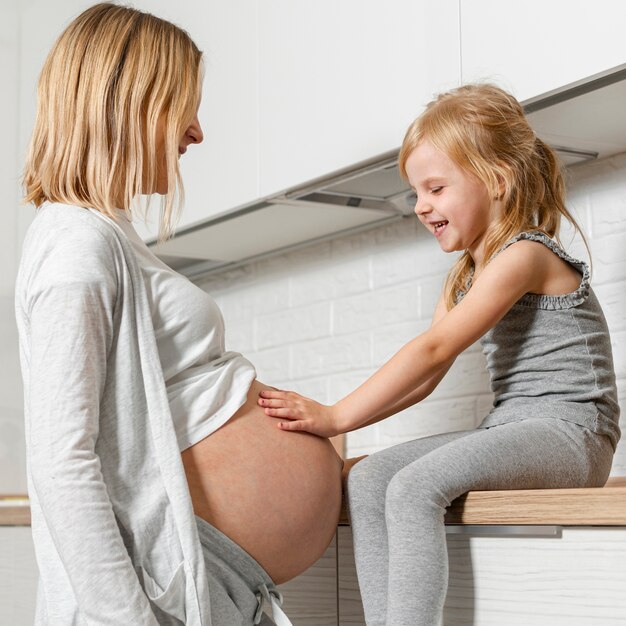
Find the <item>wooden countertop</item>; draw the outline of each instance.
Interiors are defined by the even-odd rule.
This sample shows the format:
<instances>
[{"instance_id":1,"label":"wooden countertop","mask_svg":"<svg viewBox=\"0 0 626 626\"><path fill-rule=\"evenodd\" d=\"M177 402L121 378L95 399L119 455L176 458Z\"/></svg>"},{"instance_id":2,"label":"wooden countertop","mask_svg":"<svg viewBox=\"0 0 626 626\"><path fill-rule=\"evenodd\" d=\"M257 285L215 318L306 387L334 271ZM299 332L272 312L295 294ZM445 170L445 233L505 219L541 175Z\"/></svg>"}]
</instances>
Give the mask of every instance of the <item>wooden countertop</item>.
<instances>
[{"instance_id":1,"label":"wooden countertop","mask_svg":"<svg viewBox=\"0 0 626 626\"><path fill-rule=\"evenodd\" d=\"M0 495L0 526L27 526L31 524L30 507L27 495L18 495L4 496Z\"/></svg>"},{"instance_id":2,"label":"wooden countertop","mask_svg":"<svg viewBox=\"0 0 626 626\"><path fill-rule=\"evenodd\" d=\"M626 526L626 477L613 477L601 488L518 490L494 491L472 491L454 500L448 509L445 518L445 524L506 525L550 525L571 526L588 525L611 526ZM344 506L339 525L349 525L349 519Z\"/></svg>"},{"instance_id":3,"label":"wooden countertop","mask_svg":"<svg viewBox=\"0 0 626 626\"><path fill-rule=\"evenodd\" d=\"M606 485L601 488L488 491L472 491L456 499L447 510L445 524L507 525L614 526L626 526L626 476L610 478ZM30 509L27 496L0 496L0 526L30 526ZM349 519L344 505L339 525L349 525Z\"/></svg>"}]
</instances>

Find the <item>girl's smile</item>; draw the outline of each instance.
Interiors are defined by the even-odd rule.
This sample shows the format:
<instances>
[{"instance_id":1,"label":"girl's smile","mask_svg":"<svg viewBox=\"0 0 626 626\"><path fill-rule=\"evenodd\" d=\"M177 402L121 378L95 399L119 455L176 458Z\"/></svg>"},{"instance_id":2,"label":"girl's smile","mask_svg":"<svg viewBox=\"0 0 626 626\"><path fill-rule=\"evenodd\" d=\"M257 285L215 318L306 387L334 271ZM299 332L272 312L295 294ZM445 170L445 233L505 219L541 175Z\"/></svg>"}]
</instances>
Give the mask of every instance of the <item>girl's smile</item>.
<instances>
[{"instance_id":1,"label":"girl's smile","mask_svg":"<svg viewBox=\"0 0 626 626\"><path fill-rule=\"evenodd\" d=\"M442 235L445 230L448 223L447 219L442 221L434 223L434 235L438 238Z\"/></svg>"}]
</instances>

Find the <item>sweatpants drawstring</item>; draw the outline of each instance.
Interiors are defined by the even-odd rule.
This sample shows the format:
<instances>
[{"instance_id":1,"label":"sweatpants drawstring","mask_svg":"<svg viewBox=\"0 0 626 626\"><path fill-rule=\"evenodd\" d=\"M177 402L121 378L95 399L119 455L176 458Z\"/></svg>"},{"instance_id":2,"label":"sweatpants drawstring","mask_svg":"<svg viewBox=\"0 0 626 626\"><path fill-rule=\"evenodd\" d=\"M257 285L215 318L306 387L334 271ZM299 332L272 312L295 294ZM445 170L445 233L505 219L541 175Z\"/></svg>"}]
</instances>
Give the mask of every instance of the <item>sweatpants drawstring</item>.
<instances>
[{"instance_id":1,"label":"sweatpants drawstring","mask_svg":"<svg viewBox=\"0 0 626 626\"><path fill-rule=\"evenodd\" d=\"M261 620L263 612L263 601L265 600L271 605L273 618L276 626L293 626L291 622L282 609L283 597L281 593L273 586L268 587L266 584L261 584L255 593L258 605L254 617L254 625L259 624Z\"/></svg>"}]
</instances>

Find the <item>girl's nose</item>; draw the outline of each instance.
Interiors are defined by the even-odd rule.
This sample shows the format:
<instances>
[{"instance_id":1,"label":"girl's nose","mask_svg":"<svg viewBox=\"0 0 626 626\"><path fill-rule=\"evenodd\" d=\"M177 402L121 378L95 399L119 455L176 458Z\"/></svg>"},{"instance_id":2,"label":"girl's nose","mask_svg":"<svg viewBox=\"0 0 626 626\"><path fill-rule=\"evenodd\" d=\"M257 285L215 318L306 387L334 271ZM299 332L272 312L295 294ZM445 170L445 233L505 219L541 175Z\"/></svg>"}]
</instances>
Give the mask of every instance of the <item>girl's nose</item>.
<instances>
[{"instance_id":1,"label":"girl's nose","mask_svg":"<svg viewBox=\"0 0 626 626\"><path fill-rule=\"evenodd\" d=\"M428 213L432 211L432 207L426 202L421 201L418 197L415 204L414 209L415 214L419 217L420 216Z\"/></svg>"}]
</instances>

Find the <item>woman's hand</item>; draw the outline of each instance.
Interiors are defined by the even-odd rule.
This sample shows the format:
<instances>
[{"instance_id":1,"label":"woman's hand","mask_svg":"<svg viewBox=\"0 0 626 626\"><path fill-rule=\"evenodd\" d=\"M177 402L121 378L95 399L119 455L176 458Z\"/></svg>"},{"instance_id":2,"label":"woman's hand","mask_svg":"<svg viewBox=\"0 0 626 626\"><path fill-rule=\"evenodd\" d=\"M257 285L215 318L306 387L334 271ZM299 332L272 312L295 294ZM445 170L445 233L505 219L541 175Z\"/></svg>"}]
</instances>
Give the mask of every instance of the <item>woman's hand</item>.
<instances>
[{"instance_id":1,"label":"woman's hand","mask_svg":"<svg viewBox=\"0 0 626 626\"><path fill-rule=\"evenodd\" d=\"M323 437L333 437L340 433L334 406L326 406L293 392L267 389L263 389L259 394L258 404L263 407L266 415L284 420L277 423L281 430L304 431Z\"/></svg>"}]
</instances>

